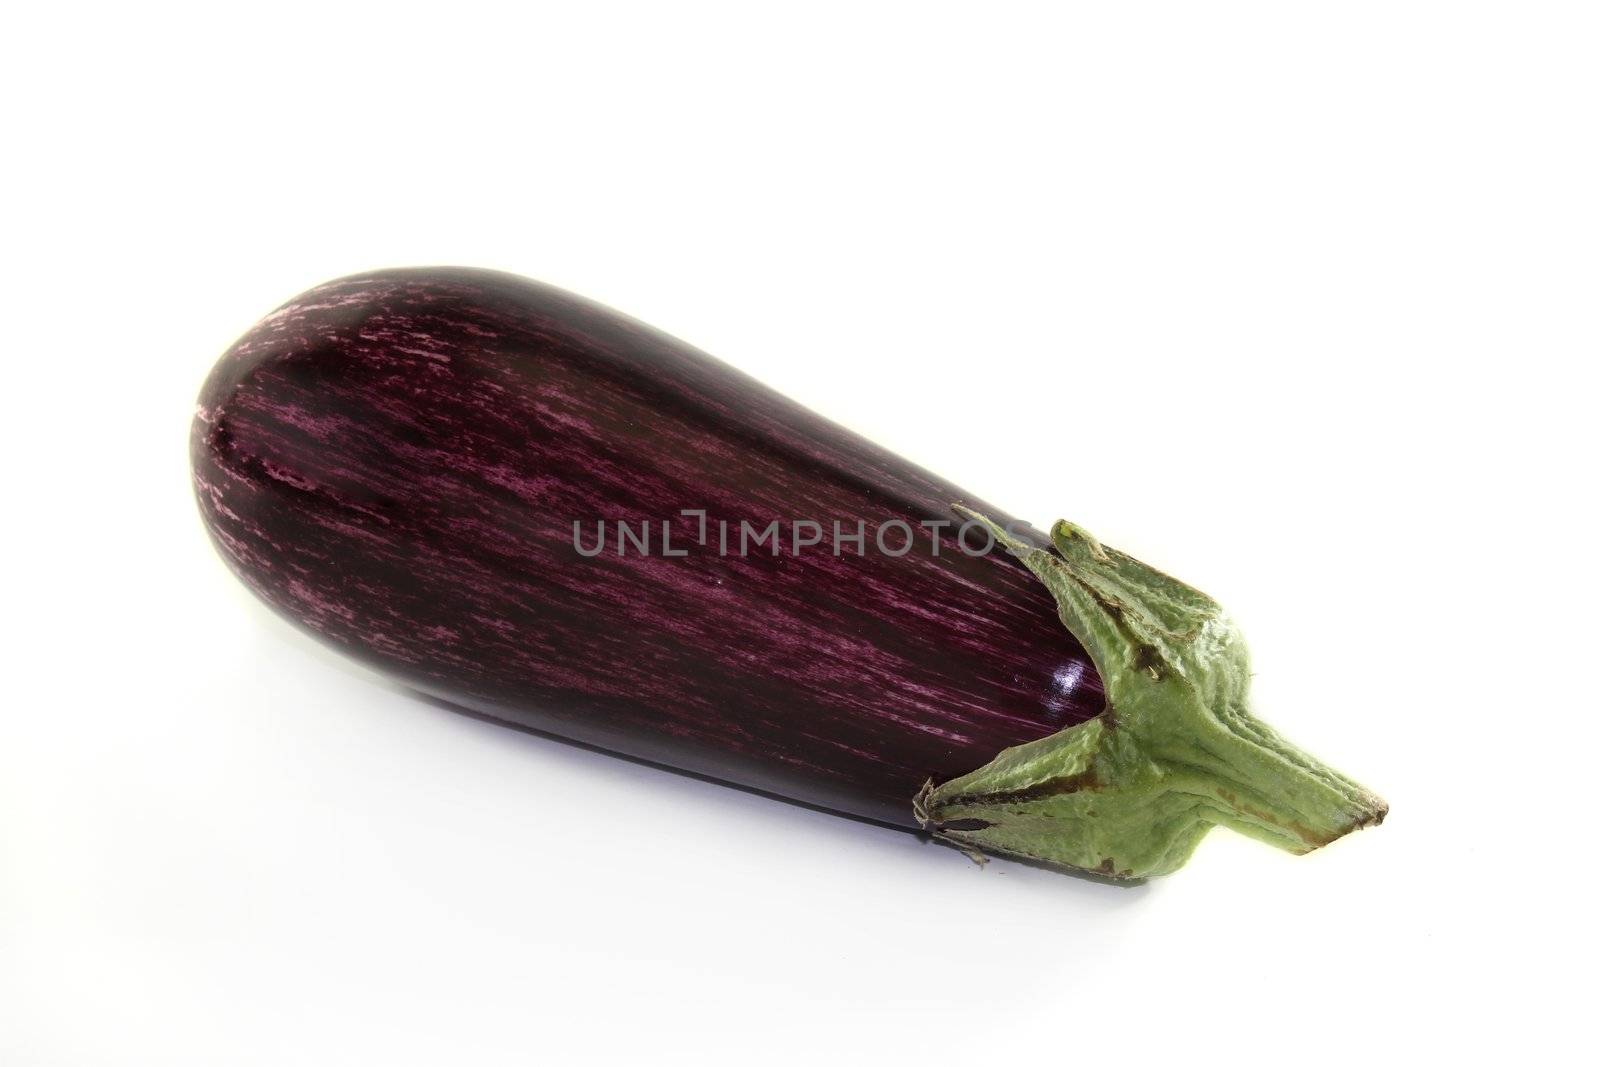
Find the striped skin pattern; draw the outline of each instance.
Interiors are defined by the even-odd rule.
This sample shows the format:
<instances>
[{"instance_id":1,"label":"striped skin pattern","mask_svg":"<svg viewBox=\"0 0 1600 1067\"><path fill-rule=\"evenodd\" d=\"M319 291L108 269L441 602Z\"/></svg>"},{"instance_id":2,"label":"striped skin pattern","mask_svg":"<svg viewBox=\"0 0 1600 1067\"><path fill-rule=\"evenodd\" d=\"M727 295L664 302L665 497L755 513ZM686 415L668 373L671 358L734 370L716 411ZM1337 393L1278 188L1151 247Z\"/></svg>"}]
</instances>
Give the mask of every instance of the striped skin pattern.
<instances>
[{"instance_id":1,"label":"striped skin pattern","mask_svg":"<svg viewBox=\"0 0 1600 1067\"><path fill-rule=\"evenodd\" d=\"M911 802L919 787L973 771L1004 749L1094 717L1105 705L1100 679L1080 646L1063 629L1046 589L1003 550L969 557L946 526L936 559L923 520L960 521L950 506L961 502L1004 523L1006 515L676 340L581 298L509 274L446 268L386 271L337 280L309 291L262 320L224 355L204 385L191 434L194 483L205 525L232 570L271 607L333 647L413 688L473 712L642 759L873 820L915 828ZM898 558L877 551L873 532L893 518L916 528L914 549ZM759 530L778 519L785 543L737 553L739 522ZM615 521L654 527L650 554L616 548ZM792 550L793 520L817 520L824 543ZM608 528L605 551L589 558L574 548L574 520L591 551L600 519ZM865 522L866 551L847 541L833 553L832 522L850 534ZM680 508L708 512L707 545ZM661 520L672 523L673 557L660 553ZM718 519L731 524L730 553L718 554Z\"/></svg>"}]
</instances>

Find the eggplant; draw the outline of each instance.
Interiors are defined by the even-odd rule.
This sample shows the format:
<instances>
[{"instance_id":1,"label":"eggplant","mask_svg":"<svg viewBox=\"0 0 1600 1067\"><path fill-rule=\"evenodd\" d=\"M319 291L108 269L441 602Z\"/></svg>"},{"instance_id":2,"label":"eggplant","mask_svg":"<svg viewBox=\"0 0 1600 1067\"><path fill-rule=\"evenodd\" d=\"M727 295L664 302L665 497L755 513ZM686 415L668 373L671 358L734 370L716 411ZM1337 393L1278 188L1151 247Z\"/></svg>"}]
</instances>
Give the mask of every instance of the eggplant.
<instances>
[{"instance_id":1,"label":"eggplant","mask_svg":"<svg viewBox=\"0 0 1600 1067\"><path fill-rule=\"evenodd\" d=\"M274 610L325 643L412 689L481 716L821 808L931 835L976 857L988 852L1129 881L1176 870L1214 824L1302 853L1384 817L1384 802L1286 742L1247 712L1248 665L1238 632L1210 598L1060 522L1045 533L813 413L694 348L595 303L520 277L462 267L368 272L315 287L269 314L224 353L202 388L190 436L194 489L209 536L234 573Z\"/></svg>"}]
</instances>

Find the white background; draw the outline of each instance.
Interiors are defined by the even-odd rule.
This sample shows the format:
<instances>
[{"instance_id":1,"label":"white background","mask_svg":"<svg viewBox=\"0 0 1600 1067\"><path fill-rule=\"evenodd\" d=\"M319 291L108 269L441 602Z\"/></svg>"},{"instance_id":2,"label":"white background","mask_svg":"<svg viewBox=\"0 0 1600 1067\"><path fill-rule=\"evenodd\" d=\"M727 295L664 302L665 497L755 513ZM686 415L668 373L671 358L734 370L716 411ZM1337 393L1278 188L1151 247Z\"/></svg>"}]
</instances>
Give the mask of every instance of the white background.
<instances>
[{"instance_id":1,"label":"white background","mask_svg":"<svg viewBox=\"0 0 1600 1067\"><path fill-rule=\"evenodd\" d=\"M2 31L6 697L0 717L0 1064L1122 1063L1327 1063L1533 1061L1591 1033L1595 572L1592 503L1600 241L1600 35L1589 4L396 4L25 5ZM1263 717L1391 800L1389 824L1302 859L1217 831L1178 875L1129 891L997 862L980 872L952 850L459 718L399 693L324 652L255 605L210 550L189 497L185 448L193 396L215 356L259 316L305 287L357 269L431 262L499 267L566 286L656 324L1038 524L1064 515L1219 596L1251 635Z\"/></svg>"}]
</instances>

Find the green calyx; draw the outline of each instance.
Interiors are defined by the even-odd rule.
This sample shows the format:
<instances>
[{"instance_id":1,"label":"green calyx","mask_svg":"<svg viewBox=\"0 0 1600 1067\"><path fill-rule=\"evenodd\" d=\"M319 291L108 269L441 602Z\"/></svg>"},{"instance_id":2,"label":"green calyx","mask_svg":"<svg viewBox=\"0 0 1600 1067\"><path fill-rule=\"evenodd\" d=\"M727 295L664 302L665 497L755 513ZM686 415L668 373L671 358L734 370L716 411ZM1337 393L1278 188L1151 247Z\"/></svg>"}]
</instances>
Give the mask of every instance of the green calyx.
<instances>
[{"instance_id":1,"label":"green calyx","mask_svg":"<svg viewBox=\"0 0 1600 1067\"><path fill-rule=\"evenodd\" d=\"M1088 871L1119 880L1137 880L1172 872L1184 864L1210 827L1222 825L1295 853L1308 852L1359 828L1381 822L1388 810L1384 801L1284 740L1248 712L1249 663L1245 645L1236 627L1210 597L1122 553L1104 547L1083 530L1062 520L1052 528L1050 550L1023 542L983 516L957 506L957 512L982 524L1054 594L1062 623L1087 650L1104 682L1109 707L1101 716L1034 742L1007 749L980 769L937 786L930 782L913 802L917 820L931 835L974 854L987 852Z\"/></svg>"}]
</instances>

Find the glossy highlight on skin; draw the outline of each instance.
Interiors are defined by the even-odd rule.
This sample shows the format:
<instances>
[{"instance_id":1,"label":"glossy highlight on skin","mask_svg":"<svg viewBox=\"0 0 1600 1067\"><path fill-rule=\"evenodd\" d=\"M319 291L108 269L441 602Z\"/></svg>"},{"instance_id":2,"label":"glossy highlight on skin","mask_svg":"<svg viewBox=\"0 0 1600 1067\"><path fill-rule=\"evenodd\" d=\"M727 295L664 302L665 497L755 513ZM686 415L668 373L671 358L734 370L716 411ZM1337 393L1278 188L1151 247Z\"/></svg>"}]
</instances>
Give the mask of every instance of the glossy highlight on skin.
<instances>
[{"instance_id":1,"label":"glossy highlight on skin","mask_svg":"<svg viewBox=\"0 0 1600 1067\"><path fill-rule=\"evenodd\" d=\"M914 829L912 802L921 787L972 772L1001 751L1095 717L1105 706L1101 680L1082 648L1060 625L1050 593L1005 550L971 557L956 546L957 503L1006 523L1005 513L786 399L723 363L627 317L562 291L510 275L454 267L359 274L314 288L267 316L226 352L202 388L192 433L193 480L205 524L228 565L266 603L334 648L420 691L482 715L845 813ZM757 528L803 519L867 530L866 551L819 546L725 555L695 543L696 519L676 518L684 508ZM603 521L673 523L674 555L575 551L572 523ZM897 518L918 531L914 550L896 558L875 550L872 531ZM935 559L923 520L949 520ZM1021 537L1048 543L1020 522Z\"/></svg>"}]
</instances>

